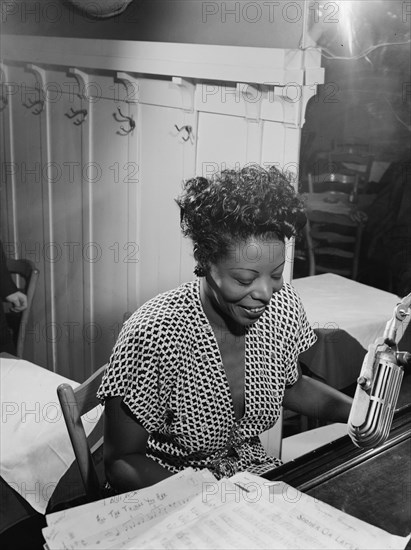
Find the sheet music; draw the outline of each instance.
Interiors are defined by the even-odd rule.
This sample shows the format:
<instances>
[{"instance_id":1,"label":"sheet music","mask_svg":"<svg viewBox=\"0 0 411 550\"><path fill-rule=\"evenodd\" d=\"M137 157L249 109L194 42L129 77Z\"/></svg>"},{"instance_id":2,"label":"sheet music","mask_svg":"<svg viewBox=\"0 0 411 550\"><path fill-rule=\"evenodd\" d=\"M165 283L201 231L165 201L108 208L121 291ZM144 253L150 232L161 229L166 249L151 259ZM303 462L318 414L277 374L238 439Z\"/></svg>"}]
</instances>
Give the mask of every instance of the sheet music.
<instances>
[{"instance_id":1,"label":"sheet music","mask_svg":"<svg viewBox=\"0 0 411 550\"><path fill-rule=\"evenodd\" d=\"M247 472L241 472L229 479L243 486L248 490L250 495L261 495L261 499L273 504L280 512L281 524L286 525L295 532L297 526L301 537L315 536L316 546L305 545L301 548L333 548L394 549L404 549L411 538L411 534L405 537L394 535L345 513L330 505L303 493L283 482L271 482ZM321 547L321 541L325 539L325 545ZM289 548L300 548L297 544ZM304 524L306 528L301 529Z\"/></svg>"},{"instance_id":2,"label":"sheet music","mask_svg":"<svg viewBox=\"0 0 411 550\"><path fill-rule=\"evenodd\" d=\"M284 514L272 509L267 501L261 500L249 505L244 501L227 503L224 507L211 510L205 517L191 525L183 528L156 535L149 540L138 539L136 544L131 548L151 550L162 548L181 550L190 549L242 549L271 549L275 550L298 549L354 549L359 548L370 549L405 548L406 542L401 536L398 541L376 538L372 539L363 536L357 529L347 534L328 528L323 533L319 528L325 528L320 521L309 526L304 522L299 523L299 515L289 516L284 522ZM369 540L372 540L372 545L368 544Z\"/></svg>"},{"instance_id":3,"label":"sheet music","mask_svg":"<svg viewBox=\"0 0 411 550\"><path fill-rule=\"evenodd\" d=\"M282 482L270 482L257 476L245 472L208 487L182 510L156 525L155 532L147 532L137 537L125 547L129 549L166 549L170 550L201 549L279 549L283 550L332 549L404 549L410 537L398 537L370 525L309 496Z\"/></svg>"},{"instance_id":4,"label":"sheet music","mask_svg":"<svg viewBox=\"0 0 411 550\"><path fill-rule=\"evenodd\" d=\"M178 533L177 539L182 531L190 528L195 525L196 530L199 524L195 522L199 522L201 524L210 512L218 510L223 514L229 502L239 502L242 498L243 490L226 479L204 483L202 493L197 495L184 507L172 514L164 518L156 524L155 531L147 531L132 539L124 548L130 549L145 548L152 544L157 548L162 548L160 538L164 540L165 547L168 547L169 542L168 537L169 533L174 532ZM191 548L197 548L196 545Z\"/></svg>"},{"instance_id":5,"label":"sheet music","mask_svg":"<svg viewBox=\"0 0 411 550\"><path fill-rule=\"evenodd\" d=\"M182 550L187 549L264 549L299 550L324 549L403 550L411 538L393 535L353 517L309 496L282 482L271 482L246 472L218 481L206 470L197 473L189 469L173 476L151 487L137 491L47 516L49 526L42 531L51 550L64 549L103 549L107 550L128 549Z\"/></svg>"},{"instance_id":6,"label":"sheet music","mask_svg":"<svg viewBox=\"0 0 411 550\"><path fill-rule=\"evenodd\" d=\"M132 538L149 529L165 516L182 507L202 491L204 483L216 483L215 477L207 470L195 472L191 467L181 472L170 477L159 483L147 488L130 492L48 515L47 520L48 526L42 531L50 550L89 548L96 549L122 548Z\"/></svg>"}]
</instances>

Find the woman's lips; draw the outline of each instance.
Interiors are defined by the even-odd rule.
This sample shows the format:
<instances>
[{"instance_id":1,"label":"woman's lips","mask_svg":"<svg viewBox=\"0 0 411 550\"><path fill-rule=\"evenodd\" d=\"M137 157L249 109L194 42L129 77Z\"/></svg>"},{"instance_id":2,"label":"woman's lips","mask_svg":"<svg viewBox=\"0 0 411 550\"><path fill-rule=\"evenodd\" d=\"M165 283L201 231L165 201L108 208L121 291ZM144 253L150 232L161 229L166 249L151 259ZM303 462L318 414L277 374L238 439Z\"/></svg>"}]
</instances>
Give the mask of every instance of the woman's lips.
<instances>
[{"instance_id":1,"label":"woman's lips","mask_svg":"<svg viewBox=\"0 0 411 550\"><path fill-rule=\"evenodd\" d=\"M265 311L266 307L266 306L249 307L245 306L241 306L247 313L253 316L259 316Z\"/></svg>"}]
</instances>

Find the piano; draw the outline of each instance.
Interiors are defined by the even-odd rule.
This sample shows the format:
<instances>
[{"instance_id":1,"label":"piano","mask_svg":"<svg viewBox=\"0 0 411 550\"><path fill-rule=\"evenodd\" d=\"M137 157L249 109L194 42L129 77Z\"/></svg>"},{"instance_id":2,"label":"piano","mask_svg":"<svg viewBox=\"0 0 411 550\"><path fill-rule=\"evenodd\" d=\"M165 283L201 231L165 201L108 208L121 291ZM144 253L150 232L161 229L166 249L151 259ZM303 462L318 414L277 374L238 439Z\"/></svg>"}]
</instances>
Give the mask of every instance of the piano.
<instances>
[{"instance_id":1,"label":"piano","mask_svg":"<svg viewBox=\"0 0 411 550\"><path fill-rule=\"evenodd\" d=\"M351 515L396 535L407 536L411 531L411 404L396 410L389 437L380 447L373 449L361 449L355 446L348 435L340 438L292 461L288 462L264 475L265 479L282 481L317 499L327 503ZM411 540L406 548L411 550Z\"/></svg>"}]
</instances>

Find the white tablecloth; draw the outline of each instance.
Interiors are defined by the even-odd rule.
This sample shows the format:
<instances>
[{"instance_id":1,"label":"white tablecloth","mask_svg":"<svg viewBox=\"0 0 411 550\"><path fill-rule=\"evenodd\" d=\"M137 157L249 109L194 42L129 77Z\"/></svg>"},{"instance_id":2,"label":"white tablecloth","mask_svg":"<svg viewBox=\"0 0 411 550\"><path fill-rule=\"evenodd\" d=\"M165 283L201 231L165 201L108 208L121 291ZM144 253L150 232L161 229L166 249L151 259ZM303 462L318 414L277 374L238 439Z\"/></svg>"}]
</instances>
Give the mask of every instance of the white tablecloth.
<instances>
[{"instance_id":1,"label":"white tablecloth","mask_svg":"<svg viewBox=\"0 0 411 550\"><path fill-rule=\"evenodd\" d=\"M366 349L378 337L382 337L386 324L392 316L394 308L400 300L396 295L357 282L331 273L317 275L293 280L292 284L300 295L306 311L308 319L313 328L322 329L339 329L344 330L358 341Z\"/></svg>"},{"instance_id":2,"label":"white tablecloth","mask_svg":"<svg viewBox=\"0 0 411 550\"><path fill-rule=\"evenodd\" d=\"M386 324L392 316L395 307L400 300L396 295L354 281L335 274L328 273L294 280L292 284L300 295L310 323L318 335L318 341L307 351L300 356L300 360L307 366L313 375L338 389L344 389L353 384L358 378L366 351L376 339L383 336ZM411 324L404 338L400 342L400 351L411 351ZM404 333L401 328L398 332L398 338Z\"/></svg>"},{"instance_id":3,"label":"white tablecloth","mask_svg":"<svg viewBox=\"0 0 411 550\"><path fill-rule=\"evenodd\" d=\"M41 513L45 512L49 500L58 482L74 460L74 455L56 392L58 385L62 383L69 383L74 388L80 384L29 362L18 359L0 358L1 421L0 440L0 474L7 483L32 505L34 509ZM83 417L83 422L87 435L91 432L102 412L102 407L100 406Z\"/></svg>"}]
</instances>

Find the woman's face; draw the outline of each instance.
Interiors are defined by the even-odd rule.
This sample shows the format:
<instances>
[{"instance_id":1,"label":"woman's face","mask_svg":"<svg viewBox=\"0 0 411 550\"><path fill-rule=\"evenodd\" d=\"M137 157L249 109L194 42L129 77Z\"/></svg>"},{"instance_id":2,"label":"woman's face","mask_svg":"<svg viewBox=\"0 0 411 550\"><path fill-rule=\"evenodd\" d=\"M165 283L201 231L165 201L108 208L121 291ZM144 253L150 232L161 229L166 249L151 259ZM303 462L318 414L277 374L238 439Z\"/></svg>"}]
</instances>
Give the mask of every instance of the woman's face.
<instances>
[{"instance_id":1,"label":"woman's face","mask_svg":"<svg viewBox=\"0 0 411 550\"><path fill-rule=\"evenodd\" d=\"M265 240L254 238L236 243L225 258L211 265L206 278L205 292L209 303L217 314L227 316L238 325L247 326L257 321L263 314L271 299L272 295L280 290L283 284L283 271L285 263L285 243L276 238Z\"/></svg>"}]
</instances>

